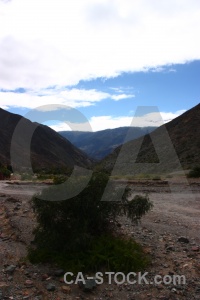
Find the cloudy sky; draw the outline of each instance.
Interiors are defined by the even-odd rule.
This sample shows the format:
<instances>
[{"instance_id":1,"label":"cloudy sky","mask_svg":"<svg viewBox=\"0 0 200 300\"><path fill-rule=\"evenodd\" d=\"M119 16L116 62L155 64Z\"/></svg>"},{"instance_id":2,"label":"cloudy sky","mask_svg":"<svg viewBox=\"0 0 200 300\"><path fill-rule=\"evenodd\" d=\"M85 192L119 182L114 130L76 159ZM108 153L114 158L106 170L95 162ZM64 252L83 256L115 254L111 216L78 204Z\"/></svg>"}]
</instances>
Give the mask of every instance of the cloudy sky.
<instances>
[{"instance_id":1,"label":"cloudy sky","mask_svg":"<svg viewBox=\"0 0 200 300\"><path fill-rule=\"evenodd\" d=\"M9 111L26 116L32 109L45 110L39 106L47 105L49 111L55 109L61 113L70 107L79 111L89 122L93 131L130 125L138 107L154 106L158 108L164 121L169 121L200 102L200 0L76 0L72 1L60 0L0 0L0 107ZM144 109L146 116L136 116L132 124L139 126L161 125L152 107L152 112ZM56 114L56 119L45 123L57 130L67 130L71 128ZM77 122L77 129L84 129L84 124ZM57 109L55 105L62 105Z\"/></svg>"}]
</instances>

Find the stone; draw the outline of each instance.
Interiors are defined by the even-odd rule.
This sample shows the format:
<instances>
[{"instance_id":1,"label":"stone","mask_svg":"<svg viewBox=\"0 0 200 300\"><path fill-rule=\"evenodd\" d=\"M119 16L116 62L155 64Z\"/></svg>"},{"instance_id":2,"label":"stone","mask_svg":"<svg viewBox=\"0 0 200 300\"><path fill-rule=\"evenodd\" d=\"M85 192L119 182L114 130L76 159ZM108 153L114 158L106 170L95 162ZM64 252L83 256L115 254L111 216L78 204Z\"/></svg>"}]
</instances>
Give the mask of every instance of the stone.
<instances>
[{"instance_id":1,"label":"stone","mask_svg":"<svg viewBox=\"0 0 200 300\"><path fill-rule=\"evenodd\" d=\"M71 288L67 286L62 286L61 288L62 292L66 294L70 294L71 292Z\"/></svg>"},{"instance_id":2,"label":"stone","mask_svg":"<svg viewBox=\"0 0 200 300\"><path fill-rule=\"evenodd\" d=\"M200 293L200 287L197 287L196 289L196 293Z\"/></svg>"},{"instance_id":3,"label":"stone","mask_svg":"<svg viewBox=\"0 0 200 300\"><path fill-rule=\"evenodd\" d=\"M32 287L33 285L33 281L29 280L27 280L26 279L25 284L27 287Z\"/></svg>"},{"instance_id":4,"label":"stone","mask_svg":"<svg viewBox=\"0 0 200 300\"><path fill-rule=\"evenodd\" d=\"M169 272L168 274L171 276L175 275L174 272L170 271Z\"/></svg>"},{"instance_id":5,"label":"stone","mask_svg":"<svg viewBox=\"0 0 200 300\"><path fill-rule=\"evenodd\" d=\"M80 285L78 286L82 288L84 292L88 292L94 290L92 289L96 288L97 285L95 279L87 279L86 281L85 279L85 284L81 283L82 284L78 284Z\"/></svg>"},{"instance_id":6,"label":"stone","mask_svg":"<svg viewBox=\"0 0 200 300\"><path fill-rule=\"evenodd\" d=\"M15 265L12 265L8 266L5 270L6 273L13 274L16 268L16 266Z\"/></svg>"},{"instance_id":7,"label":"stone","mask_svg":"<svg viewBox=\"0 0 200 300\"><path fill-rule=\"evenodd\" d=\"M178 242L184 243L188 244L189 243L189 239L185 237L180 237L179 239L178 237Z\"/></svg>"},{"instance_id":8,"label":"stone","mask_svg":"<svg viewBox=\"0 0 200 300\"><path fill-rule=\"evenodd\" d=\"M175 248L173 246L169 246L165 249L168 251L175 251Z\"/></svg>"},{"instance_id":9,"label":"stone","mask_svg":"<svg viewBox=\"0 0 200 300\"><path fill-rule=\"evenodd\" d=\"M191 248L192 251L197 252L199 251L199 247L197 246L195 246Z\"/></svg>"},{"instance_id":10,"label":"stone","mask_svg":"<svg viewBox=\"0 0 200 300\"><path fill-rule=\"evenodd\" d=\"M12 275L11 277L10 275L8 278L8 281L12 281L13 279Z\"/></svg>"},{"instance_id":11,"label":"stone","mask_svg":"<svg viewBox=\"0 0 200 300\"><path fill-rule=\"evenodd\" d=\"M47 290L50 291L55 291L56 290L56 286L53 284L49 283L46 287Z\"/></svg>"},{"instance_id":12,"label":"stone","mask_svg":"<svg viewBox=\"0 0 200 300\"><path fill-rule=\"evenodd\" d=\"M48 279L50 277L46 274L42 274L42 281L44 281Z\"/></svg>"},{"instance_id":13,"label":"stone","mask_svg":"<svg viewBox=\"0 0 200 300\"><path fill-rule=\"evenodd\" d=\"M9 286L4 282L0 282L0 289L7 288Z\"/></svg>"}]
</instances>

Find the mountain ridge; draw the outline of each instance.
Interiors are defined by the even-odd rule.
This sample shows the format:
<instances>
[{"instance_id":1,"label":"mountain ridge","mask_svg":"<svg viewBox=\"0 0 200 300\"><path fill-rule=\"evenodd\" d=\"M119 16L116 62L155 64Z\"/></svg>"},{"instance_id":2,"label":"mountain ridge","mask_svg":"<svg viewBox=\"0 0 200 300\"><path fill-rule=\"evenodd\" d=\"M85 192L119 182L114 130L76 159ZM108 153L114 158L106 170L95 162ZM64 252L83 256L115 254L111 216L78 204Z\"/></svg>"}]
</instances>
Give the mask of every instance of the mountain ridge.
<instances>
[{"instance_id":1,"label":"mountain ridge","mask_svg":"<svg viewBox=\"0 0 200 300\"><path fill-rule=\"evenodd\" d=\"M70 142L96 160L100 160L110 153L116 148L120 145L124 143L126 139L129 140L135 139L141 136L145 135L146 132L150 132L156 129L156 127L125 127L121 127L113 129L107 129L95 132L73 131L63 131L57 132L64 137L68 139Z\"/></svg>"},{"instance_id":2,"label":"mountain ridge","mask_svg":"<svg viewBox=\"0 0 200 300\"><path fill-rule=\"evenodd\" d=\"M159 127L151 133L133 141L130 141L125 144L117 148L100 163L101 167L111 172L117 160L118 162L118 171L123 173L130 172L130 168L128 167L132 162L134 165L134 170L131 170L132 173L150 173L155 171L155 169L160 170L160 172L171 172L176 170L180 170L180 168L189 169L200 164L200 138L199 134L200 130L200 104L197 105L173 120ZM120 163L118 157L123 148L123 158L121 157ZM159 158L163 158L163 162L158 161L158 157L157 152L159 152ZM155 146L152 141L157 141L157 150Z\"/></svg>"},{"instance_id":3,"label":"mountain ridge","mask_svg":"<svg viewBox=\"0 0 200 300\"><path fill-rule=\"evenodd\" d=\"M29 157L29 153L23 149L25 141L29 133L28 131L34 131L31 142L31 162L34 169L68 168L73 168L74 164L83 167L90 167L93 162L87 155L76 147L70 142L62 137L52 129L47 126L29 120L17 114L13 114L2 109L0 109L0 162L3 164L11 164L11 141L15 151L16 149L16 154L19 158L19 164L26 161ZM21 131L19 136L15 139L13 135L20 122L23 122L23 132Z\"/></svg>"}]
</instances>

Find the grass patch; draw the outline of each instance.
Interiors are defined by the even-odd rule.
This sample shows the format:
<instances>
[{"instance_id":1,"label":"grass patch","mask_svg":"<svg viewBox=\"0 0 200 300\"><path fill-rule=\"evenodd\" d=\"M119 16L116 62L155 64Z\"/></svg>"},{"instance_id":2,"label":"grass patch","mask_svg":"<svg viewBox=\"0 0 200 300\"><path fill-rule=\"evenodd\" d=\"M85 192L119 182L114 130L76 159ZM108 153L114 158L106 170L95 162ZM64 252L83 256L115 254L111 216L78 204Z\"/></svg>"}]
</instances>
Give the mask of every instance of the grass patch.
<instances>
[{"instance_id":1,"label":"grass patch","mask_svg":"<svg viewBox=\"0 0 200 300\"><path fill-rule=\"evenodd\" d=\"M126 274L132 271L140 271L145 269L150 262L150 258L144 253L141 246L131 239L123 239L118 237L114 237L110 235L102 235L104 236L97 237L91 240L84 251L80 249L76 251L61 251L59 252L51 251L51 249L29 249L29 253L28 258L33 263L52 263L58 265L58 266L76 274L79 272L90 272L105 271L122 272Z\"/></svg>"}]
</instances>

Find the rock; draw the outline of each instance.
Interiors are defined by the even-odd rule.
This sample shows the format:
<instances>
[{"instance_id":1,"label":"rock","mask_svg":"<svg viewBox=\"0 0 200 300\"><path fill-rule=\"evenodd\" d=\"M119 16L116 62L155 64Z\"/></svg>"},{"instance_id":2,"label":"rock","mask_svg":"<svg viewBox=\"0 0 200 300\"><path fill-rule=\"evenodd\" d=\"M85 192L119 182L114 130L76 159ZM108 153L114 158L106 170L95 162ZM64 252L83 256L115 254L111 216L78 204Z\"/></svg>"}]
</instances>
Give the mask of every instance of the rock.
<instances>
[{"instance_id":1,"label":"rock","mask_svg":"<svg viewBox=\"0 0 200 300\"><path fill-rule=\"evenodd\" d=\"M188 239L185 237L180 237L179 239L178 237L178 242L184 243L188 244L189 243L189 239Z\"/></svg>"},{"instance_id":2,"label":"rock","mask_svg":"<svg viewBox=\"0 0 200 300\"><path fill-rule=\"evenodd\" d=\"M15 265L12 265L8 266L5 270L6 273L13 274L16 268L16 266Z\"/></svg>"},{"instance_id":3,"label":"rock","mask_svg":"<svg viewBox=\"0 0 200 300\"><path fill-rule=\"evenodd\" d=\"M55 271L54 274L56 277L60 277L64 275L65 273L66 272L62 269L59 269Z\"/></svg>"},{"instance_id":4,"label":"rock","mask_svg":"<svg viewBox=\"0 0 200 300\"><path fill-rule=\"evenodd\" d=\"M67 286L62 286L61 288L62 292L66 294L70 294L71 292L71 288Z\"/></svg>"},{"instance_id":5,"label":"rock","mask_svg":"<svg viewBox=\"0 0 200 300\"><path fill-rule=\"evenodd\" d=\"M1 241L7 241L11 238L5 236L0 238L3 240Z\"/></svg>"},{"instance_id":6,"label":"rock","mask_svg":"<svg viewBox=\"0 0 200 300\"><path fill-rule=\"evenodd\" d=\"M49 283L46 287L47 290L50 291L55 291L56 290L56 286L53 284Z\"/></svg>"},{"instance_id":7,"label":"rock","mask_svg":"<svg viewBox=\"0 0 200 300\"><path fill-rule=\"evenodd\" d=\"M12 281L13 279L12 275L11 277L10 275L8 278L8 281Z\"/></svg>"},{"instance_id":8,"label":"rock","mask_svg":"<svg viewBox=\"0 0 200 300\"><path fill-rule=\"evenodd\" d=\"M4 282L0 282L0 289L7 288L9 286Z\"/></svg>"},{"instance_id":9,"label":"rock","mask_svg":"<svg viewBox=\"0 0 200 300\"><path fill-rule=\"evenodd\" d=\"M154 223L160 223L162 221L159 219L157 220L155 220Z\"/></svg>"},{"instance_id":10,"label":"rock","mask_svg":"<svg viewBox=\"0 0 200 300\"><path fill-rule=\"evenodd\" d=\"M37 275L39 274L35 273L32 275L32 279L37 279Z\"/></svg>"},{"instance_id":11,"label":"rock","mask_svg":"<svg viewBox=\"0 0 200 300\"><path fill-rule=\"evenodd\" d=\"M48 280L47 279L50 277L46 274L42 274L42 279L41 277L42 281Z\"/></svg>"},{"instance_id":12,"label":"rock","mask_svg":"<svg viewBox=\"0 0 200 300\"><path fill-rule=\"evenodd\" d=\"M33 285L33 281L29 280L27 280L26 279L25 284L27 287L32 287Z\"/></svg>"},{"instance_id":13,"label":"rock","mask_svg":"<svg viewBox=\"0 0 200 300\"><path fill-rule=\"evenodd\" d=\"M171 276L175 275L174 272L170 271L169 272L168 274Z\"/></svg>"},{"instance_id":14,"label":"rock","mask_svg":"<svg viewBox=\"0 0 200 300\"><path fill-rule=\"evenodd\" d=\"M191 248L192 251L197 252L199 251L199 247L197 246L195 246Z\"/></svg>"},{"instance_id":15,"label":"rock","mask_svg":"<svg viewBox=\"0 0 200 300\"><path fill-rule=\"evenodd\" d=\"M88 292L93 290L97 285L95 279L87 279L89 280L85 280L85 284L81 283L80 285L79 283L79 287L83 289L84 292Z\"/></svg>"},{"instance_id":16,"label":"rock","mask_svg":"<svg viewBox=\"0 0 200 300\"><path fill-rule=\"evenodd\" d=\"M25 270L24 274L28 277L31 277L30 272L29 270Z\"/></svg>"},{"instance_id":17,"label":"rock","mask_svg":"<svg viewBox=\"0 0 200 300\"><path fill-rule=\"evenodd\" d=\"M197 287L196 289L196 293L200 293L200 287Z\"/></svg>"},{"instance_id":18,"label":"rock","mask_svg":"<svg viewBox=\"0 0 200 300\"><path fill-rule=\"evenodd\" d=\"M169 246L165 249L168 251L175 251L175 248L173 246Z\"/></svg>"}]
</instances>

